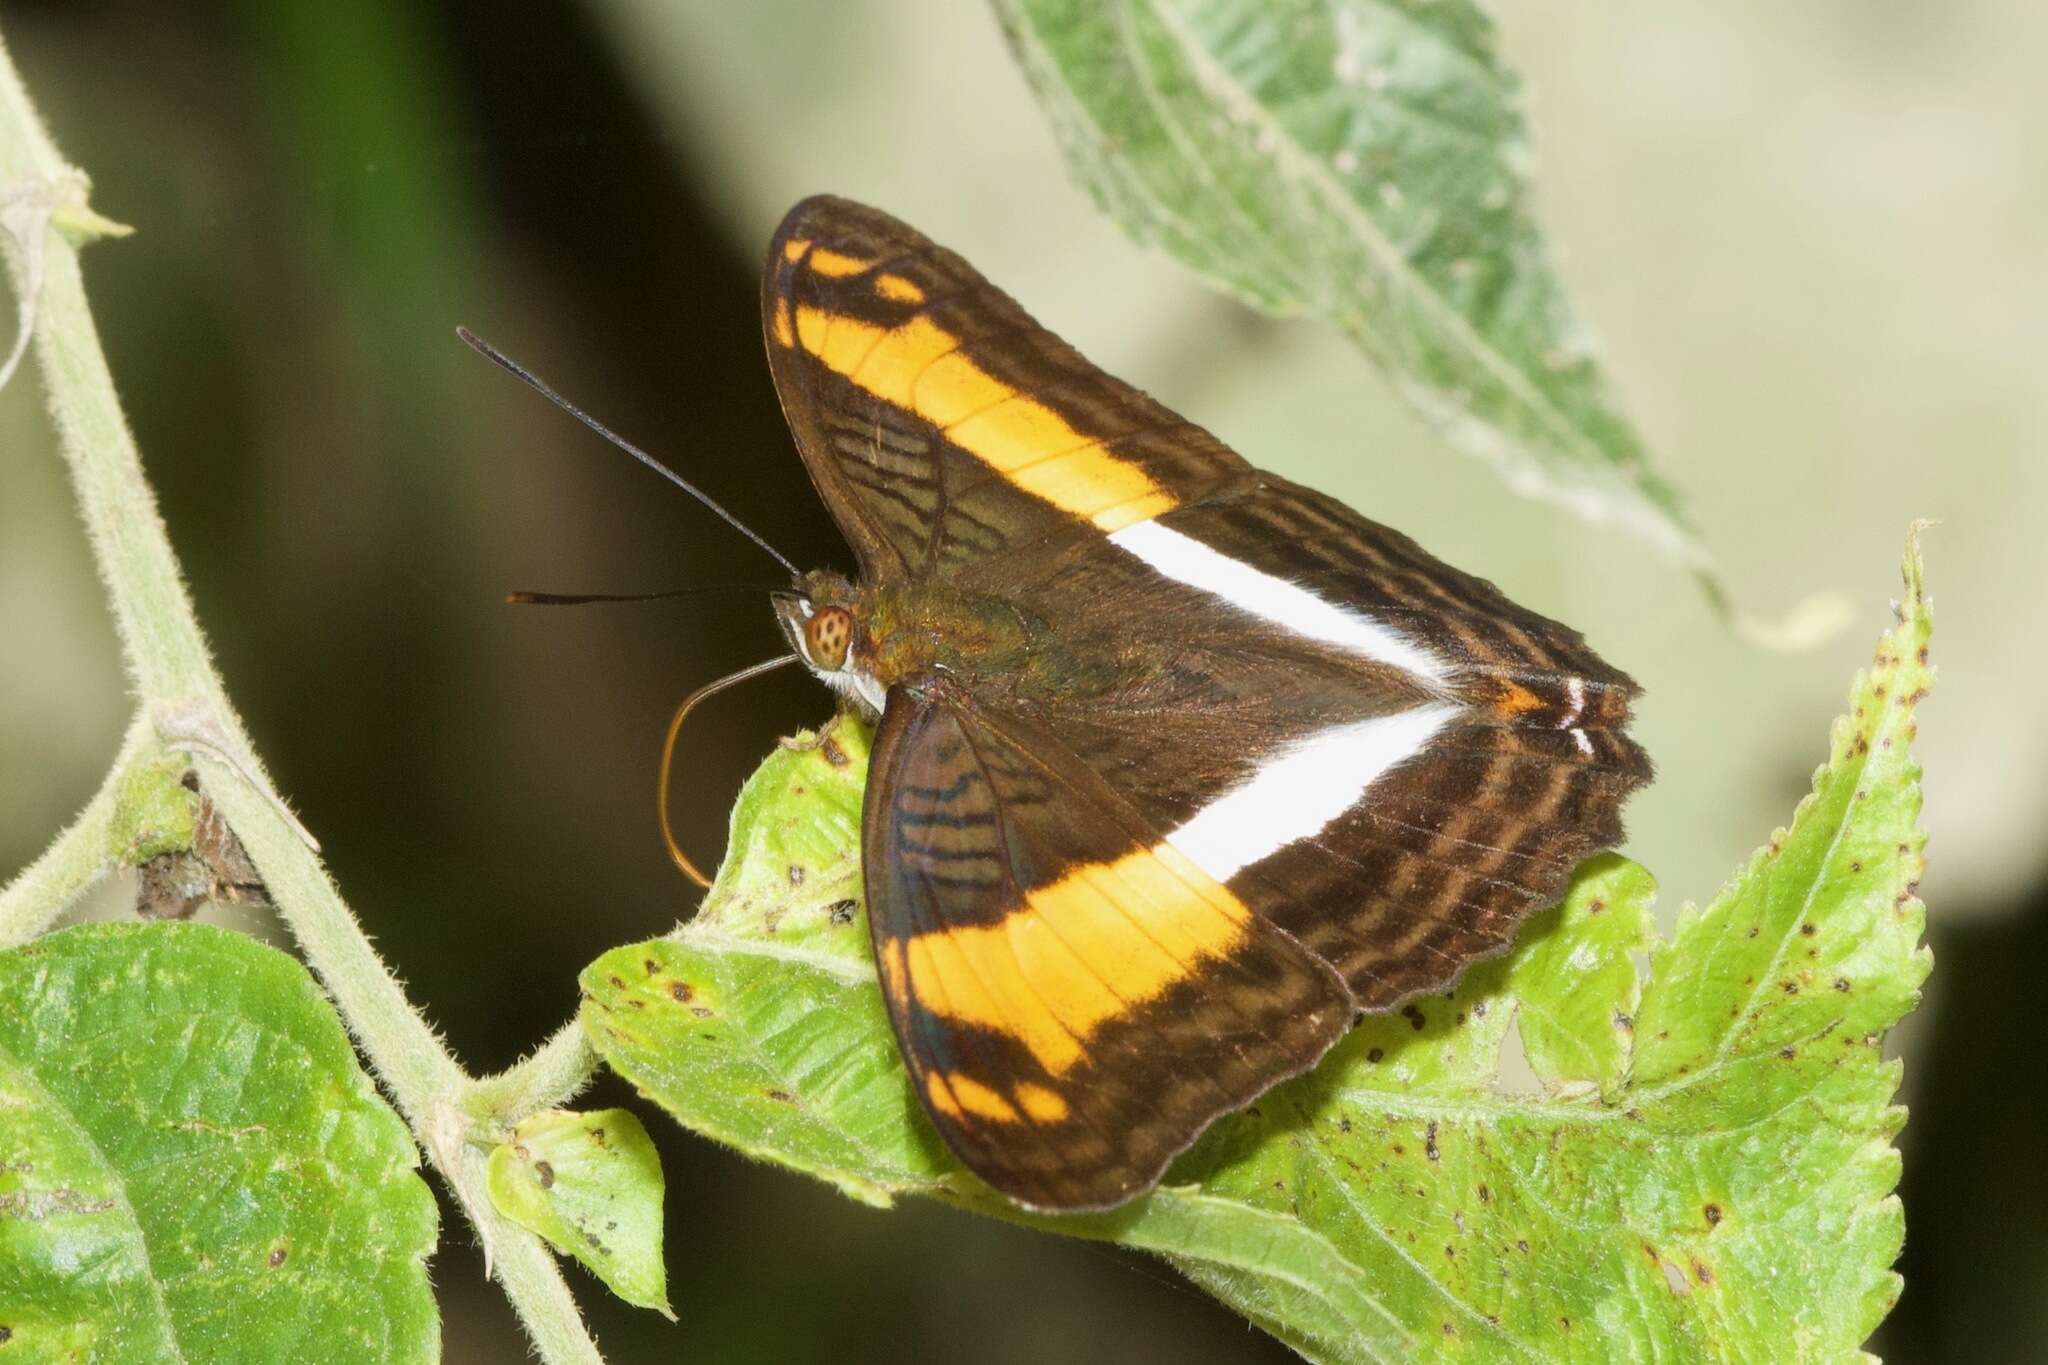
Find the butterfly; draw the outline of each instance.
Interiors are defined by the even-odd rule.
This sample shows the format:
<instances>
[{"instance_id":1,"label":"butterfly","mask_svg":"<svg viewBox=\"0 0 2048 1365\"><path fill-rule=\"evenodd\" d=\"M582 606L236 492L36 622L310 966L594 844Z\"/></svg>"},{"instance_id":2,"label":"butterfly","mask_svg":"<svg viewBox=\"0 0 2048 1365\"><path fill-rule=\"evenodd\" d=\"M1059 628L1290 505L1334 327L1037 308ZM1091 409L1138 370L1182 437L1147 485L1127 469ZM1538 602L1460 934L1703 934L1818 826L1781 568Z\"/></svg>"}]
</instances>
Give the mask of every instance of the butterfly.
<instances>
[{"instance_id":1,"label":"butterfly","mask_svg":"<svg viewBox=\"0 0 2048 1365\"><path fill-rule=\"evenodd\" d=\"M1015 1203L1042 1211L1107 1210L1145 1193L1212 1122L1314 1065L1360 1016L1448 986L1468 964L1506 950L1523 918L1557 901L1578 861L1622 839L1621 806L1652 774L1645 752L1625 731L1638 687L1563 627L1328 497L1252 466L1210 434L1091 364L955 255L884 212L822 195L797 204L771 239L761 304L771 374L806 469L854 553L859 574L803 573L771 603L793 655L839 695L842 707L875 725L861 829L864 901L879 983L911 1083L930 1123L970 1172ZM697 491L465 332L464 338L688 491Z\"/></svg>"},{"instance_id":2,"label":"butterfly","mask_svg":"<svg viewBox=\"0 0 2048 1365\"><path fill-rule=\"evenodd\" d=\"M772 239L763 277L762 318L773 379L805 466L857 559L858 578L811 572L772 603L789 644L850 710L876 723L861 834L866 911L879 978L905 1065L927 1116L968 1170L1016 1203L1040 1210L1108 1209L1146 1191L1211 1122L1313 1065L1361 1015L1448 985L1468 963L1504 951L1523 917L1556 901L1577 861L1622 839L1621 806L1651 767L1625 729L1637 687L1565 628L1328 497L1251 466L1218 439L1086 361L963 261L883 211L820 196L792 209Z\"/></svg>"}]
</instances>

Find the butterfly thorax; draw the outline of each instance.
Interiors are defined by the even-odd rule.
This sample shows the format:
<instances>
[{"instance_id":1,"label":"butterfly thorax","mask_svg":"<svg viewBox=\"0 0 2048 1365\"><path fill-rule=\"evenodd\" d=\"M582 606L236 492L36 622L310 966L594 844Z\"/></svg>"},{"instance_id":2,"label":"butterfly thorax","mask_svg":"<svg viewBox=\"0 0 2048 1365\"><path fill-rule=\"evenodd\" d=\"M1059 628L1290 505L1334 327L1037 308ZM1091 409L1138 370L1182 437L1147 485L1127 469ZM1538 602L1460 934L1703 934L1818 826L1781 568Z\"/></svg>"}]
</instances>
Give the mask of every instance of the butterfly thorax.
<instances>
[{"instance_id":1,"label":"butterfly thorax","mask_svg":"<svg viewBox=\"0 0 2048 1365\"><path fill-rule=\"evenodd\" d=\"M1129 648L1079 648L1015 598L973 592L938 579L888 584L862 584L823 570L806 575L796 593L775 595L776 608L786 635L815 675L873 719L879 715L891 685L934 676L951 679L978 699L1020 703L1037 712L1055 699L1070 699L1130 688L1147 667Z\"/></svg>"}]
</instances>

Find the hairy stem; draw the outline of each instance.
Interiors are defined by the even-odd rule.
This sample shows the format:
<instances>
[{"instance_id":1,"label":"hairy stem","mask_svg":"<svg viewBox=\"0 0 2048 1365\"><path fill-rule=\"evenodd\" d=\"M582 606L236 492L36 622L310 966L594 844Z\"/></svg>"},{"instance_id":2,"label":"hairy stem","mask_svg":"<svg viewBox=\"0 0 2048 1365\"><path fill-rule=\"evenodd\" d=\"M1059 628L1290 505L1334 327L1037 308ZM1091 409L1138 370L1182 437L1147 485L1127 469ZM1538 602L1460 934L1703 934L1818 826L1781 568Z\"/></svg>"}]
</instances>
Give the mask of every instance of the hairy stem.
<instances>
[{"instance_id":1,"label":"hairy stem","mask_svg":"<svg viewBox=\"0 0 2048 1365\"><path fill-rule=\"evenodd\" d=\"M471 1120L457 1102L474 1084L407 998L329 879L309 838L273 791L213 663L125 417L90 313L74 241L117 230L86 207L86 177L64 161L43 127L4 47L0 49L0 238L25 319L32 319L36 351L51 409L138 702L137 717L109 779L78 819L0 895L0 945L40 930L111 867L115 852L109 839L135 759L170 748L190 751L206 789L261 871L272 901L332 997L363 1052L481 1238L496 1275L545 1360L563 1365L601 1360L551 1253L536 1237L499 1216L487 1195L478 1153L464 1141Z\"/></svg>"},{"instance_id":2,"label":"hairy stem","mask_svg":"<svg viewBox=\"0 0 2048 1365\"><path fill-rule=\"evenodd\" d=\"M563 1025L535 1052L501 1073L477 1081L471 1089L465 1107L478 1124L480 1136L496 1137L494 1130L507 1130L531 1114L562 1105L583 1089L594 1075L598 1060L578 1019L572 1019Z\"/></svg>"},{"instance_id":3,"label":"hairy stem","mask_svg":"<svg viewBox=\"0 0 2048 1365\"><path fill-rule=\"evenodd\" d=\"M0 892L0 950L15 947L42 932L113 869L112 833L120 790L133 762L149 742L150 728L139 719L132 725L103 783L72 823Z\"/></svg>"}]
</instances>

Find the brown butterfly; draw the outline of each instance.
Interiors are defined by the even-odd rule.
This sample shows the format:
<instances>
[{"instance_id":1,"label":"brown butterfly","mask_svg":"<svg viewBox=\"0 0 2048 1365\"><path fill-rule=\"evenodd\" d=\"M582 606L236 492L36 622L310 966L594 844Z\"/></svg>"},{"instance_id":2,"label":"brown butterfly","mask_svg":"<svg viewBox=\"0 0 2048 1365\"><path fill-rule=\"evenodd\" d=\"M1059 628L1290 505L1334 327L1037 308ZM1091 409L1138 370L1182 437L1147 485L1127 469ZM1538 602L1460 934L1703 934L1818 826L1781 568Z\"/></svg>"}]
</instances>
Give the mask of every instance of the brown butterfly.
<instances>
[{"instance_id":1,"label":"brown butterfly","mask_svg":"<svg viewBox=\"0 0 2048 1365\"><path fill-rule=\"evenodd\" d=\"M1145 1192L1212 1121L1314 1064L1360 1015L1448 985L1470 962L1505 950L1523 917L1557 900L1576 862L1621 840L1620 806L1651 775L1647 756L1624 732L1636 686L1561 627L1325 496L1253 467L1211 435L1088 363L963 261L884 212L824 196L797 205L773 237L762 291L771 372L806 467L856 554L860 577L807 573L773 603L789 644L850 711L877 723L861 832L866 906L879 978L910 1080L937 1131L971 1171L1015 1202L1041 1210L1107 1209Z\"/></svg>"}]
</instances>

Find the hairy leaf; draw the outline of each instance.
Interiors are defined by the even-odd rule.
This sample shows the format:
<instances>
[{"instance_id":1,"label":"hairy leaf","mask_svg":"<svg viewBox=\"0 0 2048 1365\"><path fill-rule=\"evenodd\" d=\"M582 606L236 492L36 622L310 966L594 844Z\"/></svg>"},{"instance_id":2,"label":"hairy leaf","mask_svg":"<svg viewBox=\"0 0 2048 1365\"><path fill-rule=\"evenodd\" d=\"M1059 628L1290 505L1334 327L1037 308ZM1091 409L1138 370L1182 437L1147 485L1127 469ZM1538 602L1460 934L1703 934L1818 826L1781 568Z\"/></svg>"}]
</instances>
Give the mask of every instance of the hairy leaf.
<instances>
[{"instance_id":1,"label":"hairy leaf","mask_svg":"<svg viewBox=\"0 0 2048 1365\"><path fill-rule=\"evenodd\" d=\"M1026 1217L962 1172L924 1122L894 1049L858 911L857 813L867 737L847 721L769 758L738 803L728 861L697 918L666 938L613 951L584 972L584 1026L608 1062L689 1127L878 1203L913 1192L1057 1231L1152 1250L1314 1360L1760 1358L1836 1359L1853 1353L1895 1299L1903 1216L1895 1199L1898 1066L1881 1059L1883 1032L1911 1008L1928 967L1914 887L1922 869L1912 712L1931 682L1917 551L1908 549L1906 602L1834 730L1829 758L1793 819L1705 910L1685 912L1671 944L1654 941L1649 874L1614 855L1584 865L1563 904L1531 920L1513 953L1469 970L1454 990L1366 1020L1314 1071L1216 1124L1152 1195L1110 1215ZM1518 1090L1500 1080L1502 1052L1517 1042L1534 1080ZM1653 968L1641 978L1631 955L1648 947Z\"/></svg>"},{"instance_id":2,"label":"hairy leaf","mask_svg":"<svg viewBox=\"0 0 2048 1365\"><path fill-rule=\"evenodd\" d=\"M438 1319L423 1264L435 1241L437 1214L404 1123L379 1099L326 999L297 962L244 936L198 925L79 926L0 955L0 1349L33 1360L264 1362L285 1360L426 1361L439 1357Z\"/></svg>"},{"instance_id":3,"label":"hairy leaf","mask_svg":"<svg viewBox=\"0 0 2048 1365\"><path fill-rule=\"evenodd\" d=\"M1618 518L1688 559L1700 556L1673 490L1648 467L1640 440L1615 404L1528 207L1528 150L1515 79L1498 58L1492 24L1471 0L993 0L1018 60L1055 128L1074 176L1135 239L1157 245L1254 306L1279 315L1318 315L1340 326L1462 450L1490 459L1518 490L1553 497L1592 519Z\"/></svg>"},{"instance_id":4,"label":"hairy leaf","mask_svg":"<svg viewBox=\"0 0 2048 1365\"><path fill-rule=\"evenodd\" d=\"M546 1111L519 1122L510 1141L492 1150L488 1167L488 1192L499 1211L586 1266L624 1301L674 1317L667 1304L662 1250L663 1178L657 1151L640 1120L627 1110L608 1109L594 1112Z\"/></svg>"}]
</instances>

